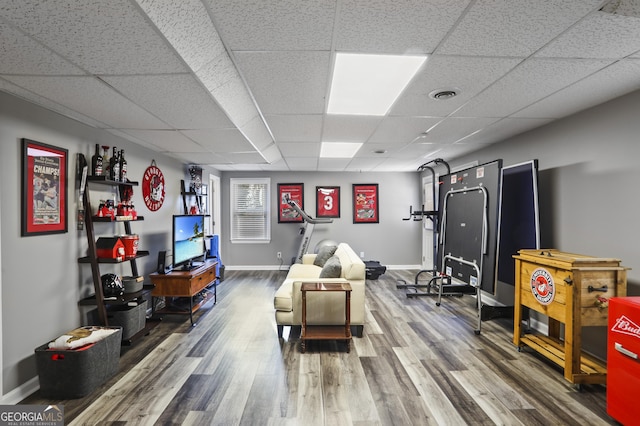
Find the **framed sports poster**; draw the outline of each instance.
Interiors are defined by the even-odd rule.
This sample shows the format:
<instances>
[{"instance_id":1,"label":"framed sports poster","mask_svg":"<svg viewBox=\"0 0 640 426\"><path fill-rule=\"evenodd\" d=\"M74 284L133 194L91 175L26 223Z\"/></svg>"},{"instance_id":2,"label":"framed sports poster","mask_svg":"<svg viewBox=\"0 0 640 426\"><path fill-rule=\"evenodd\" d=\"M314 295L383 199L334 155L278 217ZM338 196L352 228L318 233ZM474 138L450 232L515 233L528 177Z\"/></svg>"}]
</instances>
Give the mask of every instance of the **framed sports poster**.
<instances>
[{"instance_id":1,"label":"framed sports poster","mask_svg":"<svg viewBox=\"0 0 640 426\"><path fill-rule=\"evenodd\" d=\"M378 192L378 184L353 184L353 223L378 223L379 221L378 207L379 203Z\"/></svg>"},{"instance_id":2,"label":"framed sports poster","mask_svg":"<svg viewBox=\"0 0 640 426\"><path fill-rule=\"evenodd\" d=\"M22 201L21 211L22 215L21 236L27 236L61 233L67 232L67 190L68 150L27 139L22 139L22 189L21 193Z\"/></svg>"},{"instance_id":3,"label":"framed sports poster","mask_svg":"<svg viewBox=\"0 0 640 426\"><path fill-rule=\"evenodd\" d=\"M340 218L340 186L316 186L316 217L333 218Z\"/></svg>"},{"instance_id":4,"label":"framed sports poster","mask_svg":"<svg viewBox=\"0 0 640 426\"><path fill-rule=\"evenodd\" d=\"M287 200L293 200L299 207L302 211L304 208L304 187L303 183L293 183L291 184L278 184L278 223L303 222L303 217L289 204Z\"/></svg>"}]
</instances>

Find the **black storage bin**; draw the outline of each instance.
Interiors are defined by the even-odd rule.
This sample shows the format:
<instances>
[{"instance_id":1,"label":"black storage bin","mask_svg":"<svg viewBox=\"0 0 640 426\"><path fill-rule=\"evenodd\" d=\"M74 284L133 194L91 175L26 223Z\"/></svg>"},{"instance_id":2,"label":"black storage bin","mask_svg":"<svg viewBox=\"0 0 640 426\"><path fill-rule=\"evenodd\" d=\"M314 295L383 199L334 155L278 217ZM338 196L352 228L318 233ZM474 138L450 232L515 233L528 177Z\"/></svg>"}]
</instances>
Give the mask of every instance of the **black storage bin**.
<instances>
[{"instance_id":1,"label":"black storage bin","mask_svg":"<svg viewBox=\"0 0 640 426\"><path fill-rule=\"evenodd\" d=\"M120 357L122 327L104 327L117 330L113 333L88 347L73 350L55 349L49 349L47 343L35 349L36 363L40 386L40 393L44 398L55 399L71 399L84 397L92 392L106 381L117 373Z\"/></svg>"},{"instance_id":2,"label":"black storage bin","mask_svg":"<svg viewBox=\"0 0 640 426\"><path fill-rule=\"evenodd\" d=\"M386 272L386 266L381 265L379 261L365 261L366 274L366 278L375 280L379 278L378 277Z\"/></svg>"},{"instance_id":3,"label":"black storage bin","mask_svg":"<svg viewBox=\"0 0 640 426\"><path fill-rule=\"evenodd\" d=\"M109 325L119 326L122 327L122 340L128 340L141 330L145 328L146 320L146 312L147 300L140 302L137 306L119 305L112 305L107 312L107 320Z\"/></svg>"}]
</instances>

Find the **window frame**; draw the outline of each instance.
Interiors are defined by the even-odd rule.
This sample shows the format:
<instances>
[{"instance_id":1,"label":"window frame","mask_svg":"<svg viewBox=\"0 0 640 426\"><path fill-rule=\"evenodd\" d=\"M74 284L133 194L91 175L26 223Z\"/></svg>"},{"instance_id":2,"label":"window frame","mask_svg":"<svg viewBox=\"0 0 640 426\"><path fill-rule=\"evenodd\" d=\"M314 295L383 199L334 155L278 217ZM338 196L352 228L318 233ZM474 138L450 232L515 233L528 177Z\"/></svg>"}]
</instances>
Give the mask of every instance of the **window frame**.
<instances>
[{"instance_id":1,"label":"window frame","mask_svg":"<svg viewBox=\"0 0 640 426\"><path fill-rule=\"evenodd\" d=\"M231 243L247 244L258 243L270 243L271 239L271 210L270 206L271 200L271 178L230 178L230 239ZM259 213L264 217L262 232L263 236L255 235L252 237L244 237L237 235L237 229L240 224L238 223L237 192L238 187L244 185L264 185L263 201L262 199L263 206Z\"/></svg>"}]
</instances>

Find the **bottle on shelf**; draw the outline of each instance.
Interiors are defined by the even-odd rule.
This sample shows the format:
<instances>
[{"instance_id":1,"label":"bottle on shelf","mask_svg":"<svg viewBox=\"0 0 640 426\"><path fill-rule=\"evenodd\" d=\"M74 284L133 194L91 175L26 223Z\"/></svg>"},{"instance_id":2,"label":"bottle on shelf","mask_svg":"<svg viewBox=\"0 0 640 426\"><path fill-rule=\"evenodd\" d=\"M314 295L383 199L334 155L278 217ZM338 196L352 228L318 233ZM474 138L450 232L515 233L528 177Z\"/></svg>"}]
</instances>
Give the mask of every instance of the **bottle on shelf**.
<instances>
[{"instance_id":1,"label":"bottle on shelf","mask_svg":"<svg viewBox=\"0 0 640 426\"><path fill-rule=\"evenodd\" d=\"M110 177L111 164L111 160L108 156L110 147L106 145L101 146L103 150L102 161L103 167L102 171L102 175L109 179Z\"/></svg>"},{"instance_id":2,"label":"bottle on shelf","mask_svg":"<svg viewBox=\"0 0 640 426\"><path fill-rule=\"evenodd\" d=\"M101 154L100 153L100 146L99 144L95 144L95 153L92 157L91 172L93 176L101 176L103 171L103 158Z\"/></svg>"},{"instance_id":3,"label":"bottle on shelf","mask_svg":"<svg viewBox=\"0 0 640 426\"><path fill-rule=\"evenodd\" d=\"M126 182L127 180L127 162L124 155L124 150L123 148L120 152L119 157L119 174L120 172L119 181L122 182Z\"/></svg>"},{"instance_id":4,"label":"bottle on shelf","mask_svg":"<svg viewBox=\"0 0 640 426\"><path fill-rule=\"evenodd\" d=\"M110 162L110 174L109 178L114 181L119 181L120 176L120 172L118 155L118 151L115 145L113 148L112 156Z\"/></svg>"}]
</instances>

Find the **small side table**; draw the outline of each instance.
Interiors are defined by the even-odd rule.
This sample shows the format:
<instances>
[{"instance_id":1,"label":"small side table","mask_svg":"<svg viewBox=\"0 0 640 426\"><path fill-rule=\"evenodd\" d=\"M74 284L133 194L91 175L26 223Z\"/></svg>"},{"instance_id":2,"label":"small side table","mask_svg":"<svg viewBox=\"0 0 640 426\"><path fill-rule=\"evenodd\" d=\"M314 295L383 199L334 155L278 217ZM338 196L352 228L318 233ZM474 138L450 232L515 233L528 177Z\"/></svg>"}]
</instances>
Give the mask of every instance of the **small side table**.
<instances>
[{"instance_id":1,"label":"small side table","mask_svg":"<svg viewBox=\"0 0 640 426\"><path fill-rule=\"evenodd\" d=\"M301 350L304 354L306 350L306 340L345 340L346 344L347 352L350 352L350 343L352 337L350 327L350 301L352 289L350 283L335 283L307 282L301 284L302 302L302 319L301 342ZM306 320L306 314L307 310L306 303L306 293L310 291L331 292L345 292L345 325L307 325Z\"/></svg>"}]
</instances>

